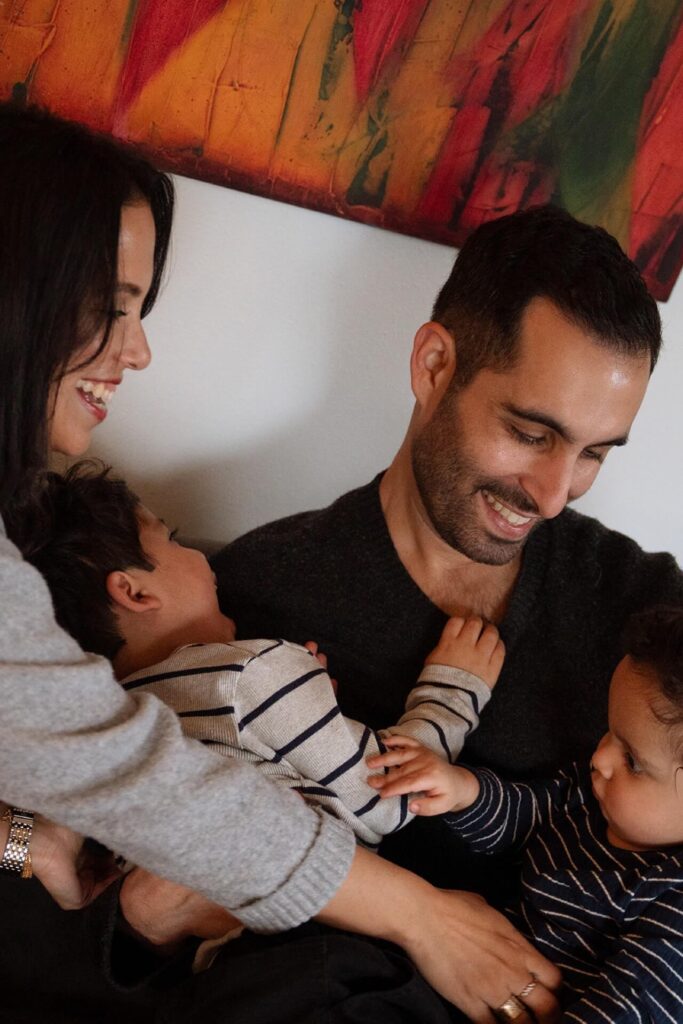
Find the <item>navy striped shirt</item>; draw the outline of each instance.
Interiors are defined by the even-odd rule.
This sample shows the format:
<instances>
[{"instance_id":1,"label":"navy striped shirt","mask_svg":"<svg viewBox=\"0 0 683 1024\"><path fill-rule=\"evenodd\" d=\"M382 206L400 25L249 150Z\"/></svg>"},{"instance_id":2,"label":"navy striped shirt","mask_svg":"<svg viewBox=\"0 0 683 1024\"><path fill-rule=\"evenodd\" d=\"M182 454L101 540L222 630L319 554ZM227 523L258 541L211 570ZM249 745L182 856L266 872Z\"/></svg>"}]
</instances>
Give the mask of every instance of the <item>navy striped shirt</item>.
<instances>
[{"instance_id":1,"label":"navy striped shirt","mask_svg":"<svg viewBox=\"0 0 683 1024\"><path fill-rule=\"evenodd\" d=\"M465 811L444 816L447 823L475 852L492 853L516 848L523 849L521 905L509 910L514 923L531 939L536 947L562 970L565 984L563 1020L585 1024L634 1024L644 1022L679 1024L683 1019L683 845L638 853L613 847L606 839L606 824L592 792L589 770L574 766L550 782L505 783L487 769L471 769L481 784L479 799Z\"/></svg>"}]
</instances>

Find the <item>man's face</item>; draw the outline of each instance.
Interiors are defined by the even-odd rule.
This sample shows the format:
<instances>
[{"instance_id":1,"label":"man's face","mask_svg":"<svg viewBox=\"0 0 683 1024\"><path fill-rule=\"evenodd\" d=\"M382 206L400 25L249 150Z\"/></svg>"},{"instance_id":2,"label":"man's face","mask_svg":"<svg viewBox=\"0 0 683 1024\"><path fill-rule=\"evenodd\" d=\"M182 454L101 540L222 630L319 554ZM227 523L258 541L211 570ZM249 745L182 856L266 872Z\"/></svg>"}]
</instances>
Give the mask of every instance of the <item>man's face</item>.
<instances>
[{"instance_id":1,"label":"man's face","mask_svg":"<svg viewBox=\"0 0 683 1024\"><path fill-rule=\"evenodd\" d=\"M446 394L426 423L418 430L412 445L412 466L419 494L432 527L447 544L475 561L495 565L507 564L517 556L532 530L544 519L558 515L569 501L577 499L590 488L611 446L624 444L648 384L650 356L625 357L595 343L583 329L571 323L548 299L534 298L523 314L515 366L505 371L481 370L465 389Z\"/></svg>"}]
</instances>

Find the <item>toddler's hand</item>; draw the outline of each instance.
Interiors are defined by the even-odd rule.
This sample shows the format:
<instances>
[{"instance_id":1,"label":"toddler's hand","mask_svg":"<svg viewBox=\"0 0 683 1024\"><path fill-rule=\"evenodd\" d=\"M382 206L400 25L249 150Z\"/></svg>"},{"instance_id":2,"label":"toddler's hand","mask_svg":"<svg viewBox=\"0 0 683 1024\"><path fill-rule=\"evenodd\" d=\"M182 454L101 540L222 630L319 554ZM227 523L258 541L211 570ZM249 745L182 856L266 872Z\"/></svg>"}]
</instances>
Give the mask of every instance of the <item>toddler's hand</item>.
<instances>
[{"instance_id":1,"label":"toddler's hand","mask_svg":"<svg viewBox=\"0 0 683 1024\"><path fill-rule=\"evenodd\" d=\"M367 758L368 767L375 769L390 768L389 774L373 775L368 777L368 784L379 791L382 799L410 793L416 794L409 802L409 810L416 815L430 816L460 810L471 805L479 795L479 784L475 776L465 768L448 764L445 760L409 736L392 735L382 739L384 745L391 749L386 753Z\"/></svg>"},{"instance_id":2,"label":"toddler's hand","mask_svg":"<svg viewBox=\"0 0 683 1024\"><path fill-rule=\"evenodd\" d=\"M426 659L425 664L444 664L465 670L480 678L491 688L495 686L502 667L505 653L504 645L495 626L477 617L466 618L454 617L447 622L437 645Z\"/></svg>"},{"instance_id":3,"label":"toddler's hand","mask_svg":"<svg viewBox=\"0 0 683 1024\"><path fill-rule=\"evenodd\" d=\"M323 668L327 671L328 667L328 660L326 654L319 650L317 642L310 640L302 645L313 655ZM338 682L336 679L330 678L330 682L336 696L338 687Z\"/></svg>"}]
</instances>

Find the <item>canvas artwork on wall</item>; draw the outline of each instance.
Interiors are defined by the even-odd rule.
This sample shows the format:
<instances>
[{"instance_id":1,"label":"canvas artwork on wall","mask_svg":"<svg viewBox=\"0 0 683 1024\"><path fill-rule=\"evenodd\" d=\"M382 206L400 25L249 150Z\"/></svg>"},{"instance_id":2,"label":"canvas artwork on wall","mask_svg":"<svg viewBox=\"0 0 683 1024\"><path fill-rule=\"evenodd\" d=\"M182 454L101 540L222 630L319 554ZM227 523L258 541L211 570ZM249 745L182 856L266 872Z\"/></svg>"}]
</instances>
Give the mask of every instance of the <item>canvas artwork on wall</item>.
<instances>
[{"instance_id":1,"label":"canvas artwork on wall","mask_svg":"<svg viewBox=\"0 0 683 1024\"><path fill-rule=\"evenodd\" d=\"M656 298L667 299L683 263L683 0L254 0L5 0L0 5L0 97L16 93L140 145L165 169L457 246L480 222L531 204L554 200L585 221L605 225L639 264Z\"/></svg>"}]
</instances>

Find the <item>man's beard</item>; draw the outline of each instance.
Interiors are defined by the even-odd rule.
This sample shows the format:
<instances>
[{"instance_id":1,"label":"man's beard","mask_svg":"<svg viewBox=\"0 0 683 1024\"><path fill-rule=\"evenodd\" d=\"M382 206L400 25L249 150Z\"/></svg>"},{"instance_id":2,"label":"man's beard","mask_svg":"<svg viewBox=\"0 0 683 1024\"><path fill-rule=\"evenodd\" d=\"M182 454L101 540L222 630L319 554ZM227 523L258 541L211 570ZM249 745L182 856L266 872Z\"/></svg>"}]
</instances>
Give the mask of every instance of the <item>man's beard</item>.
<instances>
[{"instance_id":1,"label":"man's beard","mask_svg":"<svg viewBox=\"0 0 683 1024\"><path fill-rule=\"evenodd\" d=\"M442 403L432 418L412 444L411 455L413 473L421 500L434 530L451 547L475 562L491 565L505 565L517 558L532 530L519 540L505 540L487 532L476 511L477 494L485 491L520 512L538 516L538 510L525 493L495 480L480 477L476 465L470 460L458 441L459 425L453 403Z\"/></svg>"}]
</instances>

